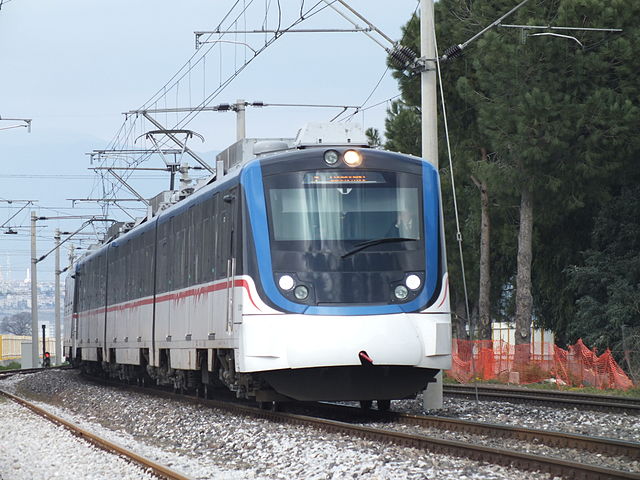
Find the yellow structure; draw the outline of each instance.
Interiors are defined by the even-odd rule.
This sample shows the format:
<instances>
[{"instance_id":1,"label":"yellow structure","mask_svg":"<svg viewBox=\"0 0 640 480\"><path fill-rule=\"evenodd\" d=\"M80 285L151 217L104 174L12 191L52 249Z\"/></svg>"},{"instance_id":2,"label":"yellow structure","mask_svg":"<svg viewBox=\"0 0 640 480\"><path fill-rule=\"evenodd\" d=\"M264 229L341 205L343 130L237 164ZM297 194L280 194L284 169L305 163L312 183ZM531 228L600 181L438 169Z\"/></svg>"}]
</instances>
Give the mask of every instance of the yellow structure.
<instances>
[{"instance_id":1,"label":"yellow structure","mask_svg":"<svg viewBox=\"0 0 640 480\"><path fill-rule=\"evenodd\" d=\"M24 342L31 342L31 336L21 336L8 334L0 335L0 363L5 361L16 360L21 360L21 344ZM51 353L52 356L55 356L55 338L47 337L46 340L46 350ZM42 355L42 344L40 340L38 348L41 357Z\"/></svg>"}]
</instances>

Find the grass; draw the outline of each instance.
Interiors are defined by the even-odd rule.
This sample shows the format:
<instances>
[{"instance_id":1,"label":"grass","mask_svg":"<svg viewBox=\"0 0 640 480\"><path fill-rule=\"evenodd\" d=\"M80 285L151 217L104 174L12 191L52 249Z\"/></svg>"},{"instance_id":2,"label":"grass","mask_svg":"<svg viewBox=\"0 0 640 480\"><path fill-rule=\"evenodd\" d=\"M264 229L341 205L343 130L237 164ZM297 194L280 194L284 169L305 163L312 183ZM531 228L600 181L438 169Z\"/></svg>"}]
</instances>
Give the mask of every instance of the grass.
<instances>
[{"instance_id":1,"label":"grass","mask_svg":"<svg viewBox=\"0 0 640 480\"><path fill-rule=\"evenodd\" d=\"M0 366L0 370L10 370L19 369L21 368L21 364L17 362L14 361L4 366Z\"/></svg>"},{"instance_id":2,"label":"grass","mask_svg":"<svg viewBox=\"0 0 640 480\"><path fill-rule=\"evenodd\" d=\"M628 390L610 389L599 389L591 386L579 387L566 386L558 388L556 385L550 384L532 384L524 386L532 389L549 390L558 390L581 393L594 394L608 395L624 397L640 398L640 387L636 386Z\"/></svg>"}]
</instances>

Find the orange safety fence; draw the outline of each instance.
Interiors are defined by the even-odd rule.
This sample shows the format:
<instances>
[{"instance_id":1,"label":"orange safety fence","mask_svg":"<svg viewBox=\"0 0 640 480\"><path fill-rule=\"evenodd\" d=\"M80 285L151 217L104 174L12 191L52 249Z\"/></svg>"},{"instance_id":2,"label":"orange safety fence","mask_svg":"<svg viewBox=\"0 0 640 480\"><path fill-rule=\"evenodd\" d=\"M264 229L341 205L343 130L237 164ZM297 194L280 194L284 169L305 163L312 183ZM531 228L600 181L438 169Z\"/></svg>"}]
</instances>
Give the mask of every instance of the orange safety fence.
<instances>
[{"instance_id":1,"label":"orange safety fence","mask_svg":"<svg viewBox=\"0 0 640 480\"><path fill-rule=\"evenodd\" d=\"M580 340L565 350L549 342L537 342L529 344L514 345L501 340L480 340L474 341L453 339L452 368L446 372L451 377L464 383L474 380L494 380L517 384L526 384L546 381L557 385L578 386L590 386L602 389L630 389L634 384L614 359L610 350L606 350L602 355L598 356L595 349L591 350Z\"/></svg>"}]
</instances>

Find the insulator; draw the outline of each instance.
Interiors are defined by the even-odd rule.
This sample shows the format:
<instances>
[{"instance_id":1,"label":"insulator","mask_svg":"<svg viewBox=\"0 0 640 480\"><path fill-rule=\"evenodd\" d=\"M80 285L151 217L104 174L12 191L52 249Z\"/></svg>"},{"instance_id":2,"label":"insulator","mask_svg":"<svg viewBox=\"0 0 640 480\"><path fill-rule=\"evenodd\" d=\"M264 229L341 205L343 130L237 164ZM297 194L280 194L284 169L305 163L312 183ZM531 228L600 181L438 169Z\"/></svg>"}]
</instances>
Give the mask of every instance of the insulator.
<instances>
[{"instance_id":1,"label":"insulator","mask_svg":"<svg viewBox=\"0 0 640 480\"><path fill-rule=\"evenodd\" d=\"M405 69L409 66L416 60L417 56L409 47L401 46L396 46L390 53L391 60L393 64L397 67L401 69Z\"/></svg>"},{"instance_id":2,"label":"insulator","mask_svg":"<svg viewBox=\"0 0 640 480\"><path fill-rule=\"evenodd\" d=\"M462 55L462 48L459 44L454 46L450 47L446 50L445 51L442 56L442 61L444 61L452 59L461 55Z\"/></svg>"}]
</instances>

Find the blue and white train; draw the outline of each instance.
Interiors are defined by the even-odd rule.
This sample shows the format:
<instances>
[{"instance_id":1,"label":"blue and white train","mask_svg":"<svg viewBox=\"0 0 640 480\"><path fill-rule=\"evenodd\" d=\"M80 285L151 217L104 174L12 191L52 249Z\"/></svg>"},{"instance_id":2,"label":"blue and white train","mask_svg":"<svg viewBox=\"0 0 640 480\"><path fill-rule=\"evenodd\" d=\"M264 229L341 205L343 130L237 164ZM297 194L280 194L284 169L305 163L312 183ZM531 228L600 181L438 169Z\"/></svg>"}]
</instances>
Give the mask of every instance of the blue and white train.
<instances>
[{"instance_id":1,"label":"blue and white train","mask_svg":"<svg viewBox=\"0 0 640 480\"><path fill-rule=\"evenodd\" d=\"M451 367L451 326L438 174L432 165L420 158L368 148L347 138L336 141L319 138L312 144L300 141L283 151L259 155L241 155L234 161L226 160L215 180L122 234L109 239L77 263L66 282L65 355L78 366L129 379L145 379L182 388L221 385L244 397L263 402L278 400L377 400L380 408L388 407L390 399L408 398L425 389L439 370ZM251 143L244 140L228 151L237 152Z\"/></svg>"}]
</instances>

